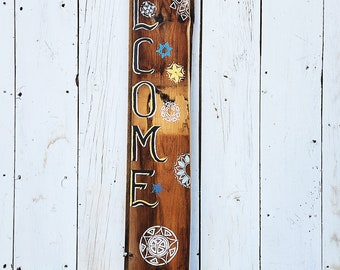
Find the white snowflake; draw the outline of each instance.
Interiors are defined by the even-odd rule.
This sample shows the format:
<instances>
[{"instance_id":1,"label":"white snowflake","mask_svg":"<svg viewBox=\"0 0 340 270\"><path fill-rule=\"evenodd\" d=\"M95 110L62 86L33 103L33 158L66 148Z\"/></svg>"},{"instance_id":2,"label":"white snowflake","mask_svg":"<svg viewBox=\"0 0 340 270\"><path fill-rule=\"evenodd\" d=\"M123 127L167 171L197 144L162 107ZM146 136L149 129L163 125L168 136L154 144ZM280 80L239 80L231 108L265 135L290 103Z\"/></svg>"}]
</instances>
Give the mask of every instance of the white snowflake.
<instances>
[{"instance_id":1,"label":"white snowflake","mask_svg":"<svg viewBox=\"0 0 340 270\"><path fill-rule=\"evenodd\" d=\"M176 161L174 167L175 176L178 182L182 185L187 188L190 188L191 184L191 178L187 171L189 166L190 166L190 155L191 154L188 153L178 156Z\"/></svg>"},{"instance_id":2,"label":"white snowflake","mask_svg":"<svg viewBox=\"0 0 340 270\"><path fill-rule=\"evenodd\" d=\"M175 122L179 120L180 116L180 108L176 103L169 101L164 104L161 109L161 115L163 119L169 122Z\"/></svg>"},{"instance_id":3,"label":"white snowflake","mask_svg":"<svg viewBox=\"0 0 340 270\"><path fill-rule=\"evenodd\" d=\"M140 13L145 17L150 18L154 16L155 16L156 10L156 5L149 1L144 1L141 5L140 9Z\"/></svg>"},{"instance_id":4,"label":"white snowflake","mask_svg":"<svg viewBox=\"0 0 340 270\"><path fill-rule=\"evenodd\" d=\"M175 9L178 15L180 15L183 21L184 21L188 18L190 18L189 8L190 4L190 0L172 0L172 2L170 6L170 8Z\"/></svg>"},{"instance_id":5,"label":"white snowflake","mask_svg":"<svg viewBox=\"0 0 340 270\"><path fill-rule=\"evenodd\" d=\"M154 266L160 266L168 264L175 256L178 250L178 241L176 235L171 230L164 226L158 226L154 226L147 229L142 236L140 240L139 247L140 253L144 260L148 263Z\"/></svg>"}]
</instances>

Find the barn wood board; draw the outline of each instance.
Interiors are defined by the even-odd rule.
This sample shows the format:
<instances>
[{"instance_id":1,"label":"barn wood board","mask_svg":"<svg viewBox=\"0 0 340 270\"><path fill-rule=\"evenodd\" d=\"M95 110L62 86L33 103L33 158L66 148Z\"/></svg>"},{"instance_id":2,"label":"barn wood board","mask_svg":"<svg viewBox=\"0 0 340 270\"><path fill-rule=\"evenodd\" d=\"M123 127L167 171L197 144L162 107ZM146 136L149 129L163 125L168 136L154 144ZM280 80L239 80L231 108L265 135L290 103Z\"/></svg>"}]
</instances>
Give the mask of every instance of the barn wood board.
<instances>
[{"instance_id":1,"label":"barn wood board","mask_svg":"<svg viewBox=\"0 0 340 270\"><path fill-rule=\"evenodd\" d=\"M130 28L129 89L128 158L126 238L126 254L125 269L148 269L161 266L163 270L178 269L189 269L190 217L190 92L191 18L190 10L193 10L193 2L185 1L130 1Z\"/></svg>"}]
</instances>

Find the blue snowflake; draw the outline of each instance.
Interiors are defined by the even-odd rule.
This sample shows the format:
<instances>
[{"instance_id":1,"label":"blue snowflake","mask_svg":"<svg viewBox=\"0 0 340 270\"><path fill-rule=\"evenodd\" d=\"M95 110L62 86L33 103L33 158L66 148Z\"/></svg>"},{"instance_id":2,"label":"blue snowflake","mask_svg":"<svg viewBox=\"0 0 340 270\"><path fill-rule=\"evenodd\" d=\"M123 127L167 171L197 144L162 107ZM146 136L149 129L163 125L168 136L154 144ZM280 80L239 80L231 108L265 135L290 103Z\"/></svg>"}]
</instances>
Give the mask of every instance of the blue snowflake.
<instances>
[{"instance_id":1,"label":"blue snowflake","mask_svg":"<svg viewBox=\"0 0 340 270\"><path fill-rule=\"evenodd\" d=\"M159 49L155 51L160 54L162 58L167 57L165 56L170 56L170 53L172 49L173 48L169 46L168 42L167 42L163 44L161 44L159 45Z\"/></svg>"},{"instance_id":2,"label":"blue snowflake","mask_svg":"<svg viewBox=\"0 0 340 270\"><path fill-rule=\"evenodd\" d=\"M153 188L152 192L155 193L160 194L161 191L163 191L163 186L162 188L161 184L153 184Z\"/></svg>"}]
</instances>

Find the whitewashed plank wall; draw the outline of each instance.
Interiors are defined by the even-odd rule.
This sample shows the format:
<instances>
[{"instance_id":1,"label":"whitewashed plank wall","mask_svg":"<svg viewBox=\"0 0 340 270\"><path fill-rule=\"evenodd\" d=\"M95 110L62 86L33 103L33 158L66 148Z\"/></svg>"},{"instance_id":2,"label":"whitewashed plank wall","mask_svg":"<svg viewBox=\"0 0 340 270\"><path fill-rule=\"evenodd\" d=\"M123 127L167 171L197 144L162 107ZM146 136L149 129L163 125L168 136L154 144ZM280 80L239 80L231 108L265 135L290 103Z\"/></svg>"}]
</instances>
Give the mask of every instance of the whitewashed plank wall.
<instances>
[{"instance_id":1,"label":"whitewashed plank wall","mask_svg":"<svg viewBox=\"0 0 340 270\"><path fill-rule=\"evenodd\" d=\"M205 0L200 3L196 0L193 45L192 108L192 203L191 270L287 270L340 270L340 119L340 53L339 6L336 0L295 1L251 0ZM124 270L124 261L127 131L128 65L128 1L94 0L61 0L56 1L34 0L9 0L0 3L0 268L22 270L53 270L68 269L91 270Z\"/></svg>"},{"instance_id":2,"label":"whitewashed plank wall","mask_svg":"<svg viewBox=\"0 0 340 270\"><path fill-rule=\"evenodd\" d=\"M202 198L201 202L202 212L202 269L231 269L235 270L258 269L259 253L259 106L260 42L260 9L259 2L250 1L219 1L214 5L207 1L203 2L202 63L202 147L201 167L202 177Z\"/></svg>"},{"instance_id":3,"label":"whitewashed plank wall","mask_svg":"<svg viewBox=\"0 0 340 270\"><path fill-rule=\"evenodd\" d=\"M13 226L13 218L14 162L14 136L15 132L14 127L15 101L14 58L14 7L13 3L7 3L1 5L0 12L0 31L1 35L0 64L0 147L0 232L0 266L6 267L10 267L12 260Z\"/></svg>"},{"instance_id":4,"label":"whitewashed plank wall","mask_svg":"<svg viewBox=\"0 0 340 270\"><path fill-rule=\"evenodd\" d=\"M340 269L340 173L340 169L339 165L340 159L340 80L339 72L340 68L340 48L337 41L340 39L340 30L339 26L340 22L340 6L336 0L325 1L324 10L324 46L323 83L322 87L323 91L323 111L322 134L323 138L322 151L322 157L323 171L322 180L323 184L322 191L322 225L323 229L322 246L323 250L322 263L322 269L332 269L336 270Z\"/></svg>"},{"instance_id":5,"label":"whitewashed plank wall","mask_svg":"<svg viewBox=\"0 0 340 270\"><path fill-rule=\"evenodd\" d=\"M269 1L264 1L262 8L263 19L262 38L261 94L262 98L261 115L261 177L262 223L261 240L262 268L286 269L292 266L296 269L321 269L321 133L321 96L323 8L322 1L292 1L283 2Z\"/></svg>"},{"instance_id":6,"label":"whitewashed plank wall","mask_svg":"<svg viewBox=\"0 0 340 270\"><path fill-rule=\"evenodd\" d=\"M79 124L79 213L79 237L78 242L79 264L78 269L123 269L124 265L125 200L127 133L127 96L128 68L126 64L128 60L128 4L121 1L99 1L87 0L80 2L79 19L80 39L79 50L80 54L79 61Z\"/></svg>"},{"instance_id":7,"label":"whitewashed plank wall","mask_svg":"<svg viewBox=\"0 0 340 270\"><path fill-rule=\"evenodd\" d=\"M59 1L24 0L16 2L16 111L16 132L15 136L16 146L15 176L14 263L15 269L56 269L69 268L74 269L76 265L77 181L77 88L75 84L75 77L77 73L77 5L72 1L66 1L64 7Z\"/></svg>"}]
</instances>

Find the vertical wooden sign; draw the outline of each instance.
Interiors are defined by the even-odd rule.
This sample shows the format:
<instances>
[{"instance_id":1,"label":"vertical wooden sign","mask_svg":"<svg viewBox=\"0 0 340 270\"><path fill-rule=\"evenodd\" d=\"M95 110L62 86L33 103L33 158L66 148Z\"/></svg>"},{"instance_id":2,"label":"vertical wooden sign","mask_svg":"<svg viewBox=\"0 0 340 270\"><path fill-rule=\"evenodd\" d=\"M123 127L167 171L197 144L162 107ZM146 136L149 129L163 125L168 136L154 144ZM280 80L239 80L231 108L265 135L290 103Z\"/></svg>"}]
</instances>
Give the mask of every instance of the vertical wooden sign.
<instances>
[{"instance_id":1,"label":"vertical wooden sign","mask_svg":"<svg viewBox=\"0 0 340 270\"><path fill-rule=\"evenodd\" d=\"M130 63L129 86L129 128L127 196L126 241L126 253L125 270L148 270L152 269L173 270L184 270L189 269L190 216L190 187L191 183L190 172L190 68L191 42L191 19L190 10L193 10L193 0L167 0L130 0Z\"/></svg>"}]
</instances>

